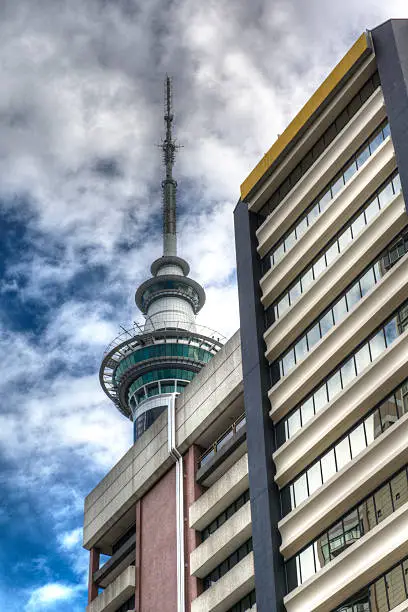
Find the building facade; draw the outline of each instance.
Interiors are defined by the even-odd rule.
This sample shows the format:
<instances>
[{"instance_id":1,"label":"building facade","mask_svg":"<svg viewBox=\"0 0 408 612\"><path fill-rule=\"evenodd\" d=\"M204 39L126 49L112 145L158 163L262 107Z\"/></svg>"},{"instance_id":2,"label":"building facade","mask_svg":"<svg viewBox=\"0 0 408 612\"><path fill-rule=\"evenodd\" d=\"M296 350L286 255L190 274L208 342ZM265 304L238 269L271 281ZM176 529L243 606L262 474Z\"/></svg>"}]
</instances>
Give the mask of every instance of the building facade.
<instances>
[{"instance_id":1,"label":"building facade","mask_svg":"<svg viewBox=\"0 0 408 612\"><path fill-rule=\"evenodd\" d=\"M408 215L408 20L391 20L363 34L307 103L241 186L241 197L234 212L241 328L224 346L218 336L195 329L194 310L186 268L175 252L164 254L163 267L152 265L153 278L138 289L137 302L146 316L146 328L107 354L101 372L109 359L108 387L117 406L136 422L135 444L85 500L84 545L90 552L88 612L156 611L227 612L383 612L408 610ZM190 380L168 375L158 360L170 359L163 347L151 356L144 343L152 339L153 346L182 345L206 352L170 355L195 374ZM184 310L177 306L163 307L170 298L190 303L191 316L173 325L168 310ZM166 190L173 179L165 170L164 237L169 226L166 217ZM177 286L157 284L161 269ZM161 371L155 379L140 378L146 373ZM100 553L109 557L100 567ZM149 308L158 315L152 324ZM159 406L153 417L142 417Z\"/></svg>"}]
</instances>

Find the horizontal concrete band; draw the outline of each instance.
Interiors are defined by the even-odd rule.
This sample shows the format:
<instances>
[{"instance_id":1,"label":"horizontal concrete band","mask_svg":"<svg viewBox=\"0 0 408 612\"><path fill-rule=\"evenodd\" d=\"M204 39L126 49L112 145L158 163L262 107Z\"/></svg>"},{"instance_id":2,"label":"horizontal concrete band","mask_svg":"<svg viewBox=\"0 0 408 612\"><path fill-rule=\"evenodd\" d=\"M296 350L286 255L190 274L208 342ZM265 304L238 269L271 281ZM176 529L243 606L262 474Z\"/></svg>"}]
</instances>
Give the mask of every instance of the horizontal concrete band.
<instances>
[{"instance_id":1,"label":"horizontal concrete band","mask_svg":"<svg viewBox=\"0 0 408 612\"><path fill-rule=\"evenodd\" d=\"M315 612L327 612L339 605L383 573L408 554L408 502L365 535L356 543L303 584L287 596L284 601L286 612L304 612L308 610Z\"/></svg>"},{"instance_id":2,"label":"horizontal concrete band","mask_svg":"<svg viewBox=\"0 0 408 612\"><path fill-rule=\"evenodd\" d=\"M364 142L385 117L384 99L380 90L378 89L333 141L278 206L267 218L257 231L259 255L263 257L279 238L286 231L309 204L316 198L329 182Z\"/></svg>"},{"instance_id":3,"label":"horizontal concrete band","mask_svg":"<svg viewBox=\"0 0 408 612\"><path fill-rule=\"evenodd\" d=\"M284 443L273 455L276 468L275 479L280 488L284 486L326 450L332 444L336 441L371 409L384 399L398 386L404 381L408 374L408 335L403 335L395 341L391 347L385 351L348 387L328 404L291 438Z\"/></svg>"},{"instance_id":4,"label":"horizontal concrete band","mask_svg":"<svg viewBox=\"0 0 408 612\"><path fill-rule=\"evenodd\" d=\"M345 219L351 218L354 214L373 194L376 190L390 175L396 166L394 150L390 136L388 137L355 175L350 179L325 210L307 230L280 262L271 268L261 280L261 288L263 292L262 301L265 307L269 306L312 261L319 254L345 223Z\"/></svg>"},{"instance_id":5,"label":"horizontal concrete band","mask_svg":"<svg viewBox=\"0 0 408 612\"><path fill-rule=\"evenodd\" d=\"M252 533L250 502L248 501L245 505L236 512L220 527L190 554L190 570L191 574L199 578L203 578L225 559L249 539Z\"/></svg>"},{"instance_id":6,"label":"horizontal concrete band","mask_svg":"<svg viewBox=\"0 0 408 612\"><path fill-rule=\"evenodd\" d=\"M329 480L283 519L278 523L282 539L281 551L286 559L291 557L316 538L327 528L399 469L407 463L408 427L408 414L403 417L337 473L332 476Z\"/></svg>"},{"instance_id":7,"label":"horizontal concrete band","mask_svg":"<svg viewBox=\"0 0 408 612\"><path fill-rule=\"evenodd\" d=\"M189 527L199 531L203 529L209 524L249 487L248 472L248 457L246 453L218 480L193 503L189 509Z\"/></svg>"},{"instance_id":8,"label":"horizontal concrete band","mask_svg":"<svg viewBox=\"0 0 408 612\"><path fill-rule=\"evenodd\" d=\"M407 254L402 259L371 291L367 293L339 324L333 327L293 369L274 387L270 390L269 395L273 409L270 414L275 418L278 411L281 414L291 408L317 385L365 339L393 313L408 295Z\"/></svg>"},{"instance_id":9,"label":"horizontal concrete band","mask_svg":"<svg viewBox=\"0 0 408 612\"><path fill-rule=\"evenodd\" d=\"M114 612L135 593L136 579L135 566L130 566L123 571L103 592L98 595L96 599L89 604L86 609L86 612Z\"/></svg>"},{"instance_id":10,"label":"horizontal concrete band","mask_svg":"<svg viewBox=\"0 0 408 612\"><path fill-rule=\"evenodd\" d=\"M247 594L253 590L255 586L253 553L252 552L247 555L236 565L213 585L192 602L191 608L191 612L227 612L232 606L243 598Z\"/></svg>"}]
</instances>

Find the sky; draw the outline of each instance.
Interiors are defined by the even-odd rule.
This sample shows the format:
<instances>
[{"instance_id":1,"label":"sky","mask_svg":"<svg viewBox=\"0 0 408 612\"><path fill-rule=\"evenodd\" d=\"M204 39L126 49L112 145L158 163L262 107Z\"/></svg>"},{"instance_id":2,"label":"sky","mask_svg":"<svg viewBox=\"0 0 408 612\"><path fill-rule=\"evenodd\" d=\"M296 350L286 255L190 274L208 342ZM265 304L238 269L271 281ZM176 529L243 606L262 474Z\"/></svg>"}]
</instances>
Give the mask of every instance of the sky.
<instances>
[{"instance_id":1,"label":"sky","mask_svg":"<svg viewBox=\"0 0 408 612\"><path fill-rule=\"evenodd\" d=\"M232 211L239 197L240 184L324 78L363 31L393 17L408 17L407 0L371 0L332 2L320 0L208 0L204 2L188 0L0 0L0 344L4 367L0 382L0 611L5 612L52 612L62 609L77 612L85 610L88 555L82 548L83 499L132 444L132 425L115 409L99 387L98 370L105 348L120 330L140 318L133 300L136 287L149 276L150 263L161 254L161 152L157 147L163 135L163 80L167 71L173 78L176 138L183 146L177 156L179 253L191 263L191 276L206 287L207 301L198 320L229 337L239 327Z\"/></svg>"}]
</instances>

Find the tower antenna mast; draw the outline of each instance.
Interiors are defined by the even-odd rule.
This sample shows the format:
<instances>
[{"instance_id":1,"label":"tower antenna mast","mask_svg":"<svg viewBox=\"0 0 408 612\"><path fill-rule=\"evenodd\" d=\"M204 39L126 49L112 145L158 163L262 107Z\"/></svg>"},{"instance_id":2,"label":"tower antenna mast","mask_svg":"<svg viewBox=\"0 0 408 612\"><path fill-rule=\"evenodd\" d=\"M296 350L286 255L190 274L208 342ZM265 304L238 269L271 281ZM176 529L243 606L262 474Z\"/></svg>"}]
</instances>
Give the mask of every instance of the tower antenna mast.
<instances>
[{"instance_id":1,"label":"tower antenna mast","mask_svg":"<svg viewBox=\"0 0 408 612\"><path fill-rule=\"evenodd\" d=\"M173 120L172 103L172 84L170 76L166 75L165 84L165 111L164 118L166 129L166 134L161 146L163 153L163 160L165 167L165 178L162 182L163 200L163 256L177 256L176 210L176 195L177 183L172 174L175 157L175 152L179 147L172 138L172 124Z\"/></svg>"}]
</instances>

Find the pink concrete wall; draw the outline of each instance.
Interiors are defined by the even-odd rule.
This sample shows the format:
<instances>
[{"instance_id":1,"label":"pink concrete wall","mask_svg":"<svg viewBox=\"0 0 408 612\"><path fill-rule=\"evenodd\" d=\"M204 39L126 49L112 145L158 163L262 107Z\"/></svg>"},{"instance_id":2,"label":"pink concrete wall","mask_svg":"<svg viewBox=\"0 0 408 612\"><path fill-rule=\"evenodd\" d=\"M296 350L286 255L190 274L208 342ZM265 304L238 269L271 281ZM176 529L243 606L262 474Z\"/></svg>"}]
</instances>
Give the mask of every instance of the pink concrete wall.
<instances>
[{"instance_id":1,"label":"pink concrete wall","mask_svg":"<svg viewBox=\"0 0 408 612\"><path fill-rule=\"evenodd\" d=\"M137 514L139 514L140 528L137 538L139 538L139 547L140 554L136 569L140 576L137 580L136 597L136 608L141 612L174 612L177 608L177 579L176 556L176 497L175 490L176 482L174 465L142 499L138 505Z\"/></svg>"}]
</instances>

